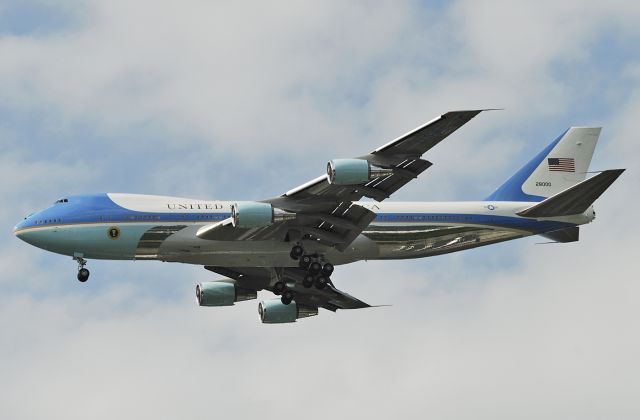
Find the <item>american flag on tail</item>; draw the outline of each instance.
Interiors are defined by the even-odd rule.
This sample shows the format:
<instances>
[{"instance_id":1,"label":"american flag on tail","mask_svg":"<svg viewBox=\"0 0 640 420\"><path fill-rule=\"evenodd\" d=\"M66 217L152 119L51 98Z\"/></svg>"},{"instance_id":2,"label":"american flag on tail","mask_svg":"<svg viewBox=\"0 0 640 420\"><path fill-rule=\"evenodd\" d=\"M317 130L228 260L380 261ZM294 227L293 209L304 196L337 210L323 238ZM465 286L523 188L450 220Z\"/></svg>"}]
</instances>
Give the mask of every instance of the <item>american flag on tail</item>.
<instances>
[{"instance_id":1,"label":"american flag on tail","mask_svg":"<svg viewBox=\"0 0 640 420\"><path fill-rule=\"evenodd\" d=\"M548 158L548 163L549 171L575 172L575 158Z\"/></svg>"}]
</instances>

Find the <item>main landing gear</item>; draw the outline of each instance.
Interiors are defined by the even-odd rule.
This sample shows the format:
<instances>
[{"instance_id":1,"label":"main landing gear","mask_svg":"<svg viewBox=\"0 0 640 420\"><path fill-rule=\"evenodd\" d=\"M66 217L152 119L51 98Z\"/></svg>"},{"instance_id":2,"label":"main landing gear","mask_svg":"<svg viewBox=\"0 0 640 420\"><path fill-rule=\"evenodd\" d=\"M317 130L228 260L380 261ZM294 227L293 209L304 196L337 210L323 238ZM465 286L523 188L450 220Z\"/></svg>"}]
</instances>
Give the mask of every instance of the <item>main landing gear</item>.
<instances>
[{"instance_id":1,"label":"main landing gear","mask_svg":"<svg viewBox=\"0 0 640 420\"><path fill-rule=\"evenodd\" d=\"M291 290L287 289L286 285L283 281L279 281L274 284L272 291L275 295L281 295L281 302L286 305L290 304L294 300L294 295Z\"/></svg>"},{"instance_id":2,"label":"main landing gear","mask_svg":"<svg viewBox=\"0 0 640 420\"><path fill-rule=\"evenodd\" d=\"M303 288L310 288L315 286L318 290L322 290L331 282L330 277L334 270L334 266L330 263L323 263L318 255L306 255L301 245L296 245L292 247L290 254L291 258L299 261L299 266L307 272L302 281ZM286 305L290 304L294 299L294 295L293 291L289 290L283 281L279 281L273 285L273 293L281 296L282 303Z\"/></svg>"},{"instance_id":3,"label":"main landing gear","mask_svg":"<svg viewBox=\"0 0 640 420\"><path fill-rule=\"evenodd\" d=\"M330 281L330 277L334 270L334 266L328 262L323 264L313 257L308 255L305 255L299 259L299 266L307 271L307 273L303 280L303 285L305 288L309 288L313 286L320 290L324 289Z\"/></svg>"},{"instance_id":4,"label":"main landing gear","mask_svg":"<svg viewBox=\"0 0 640 420\"><path fill-rule=\"evenodd\" d=\"M334 266L330 263L323 262L320 256L316 255L311 255L305 254L303 247L299 245L294 245L290 252L290 257L295 260L299 261L299 266L306 271L302 281L303 287L308 288L315 287L319 290L326 288L327 284L331 283L330 277L334 270ZM285 282L281 280L274 284L272 290L274 294L281 296L281 302L286 305L290 304L294 300L295 296L294 292L288 288Z\"/></svg>"},{"instance_id":5,"label":"main landing gear","mask_svg":"<svg viewBox=\"0 0 640 420\"><path fill-rule=\"evenodd\" d=\"M305 270L305 275L302 281L303 287L308 288L315 287L319 290L326 288L327 284L331 284L330 277L334 270L334 266L330 263L324 262L320 256L316 254L312 255L306 254L302 246L294 245L290 252L290 257L299 262L299 267ZM272 292L276 295L281 296L281 302L286 305L290 304L295 298L294 291L287 288L286 284L283 280L279 280L272 286Z\"/></svg>"},{"instance_id":6,"label":"main landing gear","mask_svg":"<svg viewBox=\"0 0 640 420\"><path fill-rule=\"evenodd\" d=\"M89 278L90 274L89 270L85 268L87 261L81 257L74 257L74 258L78 263L78 272L77 277L78 281L82 282L86 282Z\"/></svg>"}]
</instances>

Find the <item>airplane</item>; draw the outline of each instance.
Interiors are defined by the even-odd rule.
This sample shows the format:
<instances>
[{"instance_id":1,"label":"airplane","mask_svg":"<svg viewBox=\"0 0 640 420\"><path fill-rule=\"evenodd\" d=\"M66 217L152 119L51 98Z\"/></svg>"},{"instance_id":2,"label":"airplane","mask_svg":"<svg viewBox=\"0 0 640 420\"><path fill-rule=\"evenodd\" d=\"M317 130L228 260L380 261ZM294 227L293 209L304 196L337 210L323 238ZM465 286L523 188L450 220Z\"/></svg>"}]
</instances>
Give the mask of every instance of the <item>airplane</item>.
<instances>
[{"instance_id":1,"label":"airplane","mask_svg":"<svg viewBox=\"0 0 640 420\"><path fill-rule=\"evenodd\" d=\"M586 180L590 163L601 129L597 127L570 127L482 201L459 202L388 202L384 200L433 165L421 156L486 109L448 112L358 158L329 160L326 173L279 196L261 201L225 201L117 193L74 195L59 199L51 206L27 217L15 226L14 234L25 242L48 251L72 257L78 264L77 280L84 283L90 277L86 259L129 260L151 260L199 265L225 278L196 284L197 303L201 306L231 306L238 302L257 298L257 291L268 290L280 297L263 300L257 304L261 321L268 324L289 323L318 314L319 308L329 310L366 308L370 305L336 288L331 278L336 266L358 261L420 258L450 253L539 234L553 242L565 243L579 241L579 226L594 221L595 215L592 203L623 173L624 169L604 170Z\"/></svg>"}]
</instances>

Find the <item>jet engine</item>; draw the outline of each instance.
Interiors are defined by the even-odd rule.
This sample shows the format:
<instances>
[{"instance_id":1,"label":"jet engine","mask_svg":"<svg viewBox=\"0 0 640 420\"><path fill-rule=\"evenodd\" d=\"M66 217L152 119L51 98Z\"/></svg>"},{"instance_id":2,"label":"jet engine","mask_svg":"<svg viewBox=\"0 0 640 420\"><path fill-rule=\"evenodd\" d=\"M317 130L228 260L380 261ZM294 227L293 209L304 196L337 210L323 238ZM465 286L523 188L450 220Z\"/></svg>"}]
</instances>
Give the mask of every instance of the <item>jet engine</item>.
<instances>
[{"instance_id":1,"label":"jet engine","mask_svg":"<svg viewBox=\"0 0 640 420\"><path fill-rule=\"evenodd\" d=\"M223 281L210 281L208 282L202 282L196 286L196 296L200 306L231 306L235 302L249 300L257 298L257 291L238 288L234 283Z\"/></svg>"},{"instance_id":2,"label":"jet engine","mask_svg":"<svg viewBox=\"0 0 640 420\"><path fill-rule=\"evenodd\" d=\"M365 183L372 179L383 177L393 174L393 169L380 168L372 165L366 160L360 159L335 159L327 163L327 172L329 183L337 185L353 185Z\"/></svg>"},{"instance_id":3,"label":"jet engine","mask_svg":"<svg viewBox=\"0 0 640 420\"><path fill-rule=\"evenodd\" d=\"M231 213L232 223L234 227L249 228L265 227L277 222L295 219L296 214L285 211L274 207L269 203L253 202L242 202L231 205Z\"/></svg>"},{"instance_id":4,"label":"jet engine","mask_svg":"<svg viewBox=\"0 0 640 420\"><path fill-rule=\"evenodd\" d=\"M258 309L262 323L289 323L294 322L298 319L318 315L318 308L299 304L294 301L287 305L283 304L280 299L260 301Z\"/></svg>"}]
</instances>

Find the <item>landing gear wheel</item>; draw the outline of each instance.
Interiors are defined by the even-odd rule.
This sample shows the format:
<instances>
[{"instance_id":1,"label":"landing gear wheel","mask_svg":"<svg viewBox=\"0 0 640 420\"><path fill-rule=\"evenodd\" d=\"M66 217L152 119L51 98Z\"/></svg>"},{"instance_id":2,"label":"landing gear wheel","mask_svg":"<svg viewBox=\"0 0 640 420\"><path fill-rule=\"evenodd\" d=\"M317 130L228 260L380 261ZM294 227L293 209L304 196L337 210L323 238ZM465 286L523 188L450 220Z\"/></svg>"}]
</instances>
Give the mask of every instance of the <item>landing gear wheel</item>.
<instances>
[{"instance_id":1,"label":"landing gear wheel","mask_svg":"<svg viewBox=\"0 0 640 420\"><path fill-rule=\"evenodd\" d=\"M286 289L286 285L282 282L278 282L274 284L273 289L273 293L277 295L281 295L285 290Z\"/></svg>"},{"instance_id":2,"label":"landing gear wheel","mask_svg":"<svg viewBox=\"0 0 640 420\"><path fill-rule=\"evenodd\" d=\"M82 282L86 282L88 279L90 274L89 270L85 268L80 268L82 269L79 269L77 276L78 281Z\"/></svg>"},{"instance_id":3,"label":"landing gear wheel","mask_svg":"<svg viewBox=\"0 0 640 420\"><path fill-rule=\"evenodd\" d=\"M319 290L321 290L325 288L328 282L328 280L327 278L323 276L320 276L315 279L315 287Z\"/></svg>"},{"instance_id":4,"label":"landing gear wheel","mask_svg":"<svg viewBox=\"0 0 640 420\"><path fill-rule=\"evenodd\" d=\"M295 260L297 260L301 257L303 256L304 252L303 248L299 245L295 245L292 249L290 253L291 258Z\"/></svg>"},{"instance_id":5,"label":"landing gear wheel","mask_svg":"<svg viewBox=\"0 0 640 420\"><path fill-rule=\"evenodd\" d=\"M322 268L322 274L327 277L328 277L333 273L334 269L334 268L333 264L329 263L326 263Z\"/></svg>"},{"instance_id":6,"label":"landing gear wheel","mask_svg":"<svg viewBox=\"0 0 640 420\"><path fill-rule=\"evenodd\" d=\"M314 282L314 276L310 274L309 274L305 276L302 283L305 288L309 288L313 286Z\"/></svg>"},{"instance_id":7,"label":"landing gear wheel","mask_svg":"<svg viewBox=\"0 0 640 420\"><path fill-rule=\"evenodd\" d=\"M312 258L310 256L306 255L305 255L301 257L300 256L299 263L300 268L307 269L312 262Z\"/></svg>"},{"instance_id":8,"label":"landing gear wheel","mask_svg":"<svg viewBox=\"0 0 640 420\"><path fill-rule=\"evenodd\" d=\"M282 294L281 301L284 305L289 305L293 300L294 295L293 294L289 289Z\"/></svg>"},{"instance_id":9,"label":"landing gear wheel","mask_svg":"<svg viewBox=\"0 0 640 420\"><path fill-rule=\"evenodd\" d=\"M319 262L315 261L309 265L309 272L312 274L316 274L320 272L322 268L322 266Z\"/></svg>"}]
</instances>

